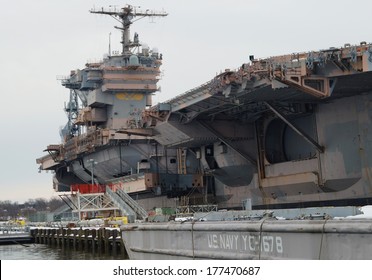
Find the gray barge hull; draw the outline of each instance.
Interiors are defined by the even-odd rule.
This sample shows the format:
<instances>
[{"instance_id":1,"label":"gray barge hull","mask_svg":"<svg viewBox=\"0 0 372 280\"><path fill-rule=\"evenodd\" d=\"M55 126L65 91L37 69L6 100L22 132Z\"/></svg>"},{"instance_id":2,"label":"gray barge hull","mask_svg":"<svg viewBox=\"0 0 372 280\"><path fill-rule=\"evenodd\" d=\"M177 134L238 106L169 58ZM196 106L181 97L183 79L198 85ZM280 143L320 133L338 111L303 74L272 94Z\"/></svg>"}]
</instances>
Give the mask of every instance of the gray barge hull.
<instances>
[{"instance_id":1,"label":"gray barge hull","mask_svg":"<svg viewBox=\"0 0 372 280\"><path fill-rule=\"evenodd\" d=\"M227 221L215 222L155 223L147 223L123 226L122 231L123 240L130 259L173 259L302 259L306 260L319 259L327 259L334 260L345 259L349 260L372 259L372 219L344 220L282 220L266 219L258 221Z\"/></svg>"}]
</instances>

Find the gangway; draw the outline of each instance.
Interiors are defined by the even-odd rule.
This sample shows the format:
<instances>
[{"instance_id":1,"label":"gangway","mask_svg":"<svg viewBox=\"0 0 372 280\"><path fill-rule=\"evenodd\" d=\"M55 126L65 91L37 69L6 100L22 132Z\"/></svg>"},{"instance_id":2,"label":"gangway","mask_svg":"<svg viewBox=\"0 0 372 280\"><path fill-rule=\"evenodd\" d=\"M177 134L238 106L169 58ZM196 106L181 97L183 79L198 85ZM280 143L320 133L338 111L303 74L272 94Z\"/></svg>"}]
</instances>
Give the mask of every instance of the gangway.
<instances>
[{"instance_id":1,"label":"gangway","mask_svg":"<svg viewBox=\"0 0 372 280\"><path fill-rule=\"evenodd\" d=\"M144 209L126 193L121 189L117 189L116 192L115 192L109 188L106 188L106 194L112 201L117 207L119 207L122 212L128 215L129 221L132 221L137 218L145 220L148 216L148 215L145 209Z\"/></svg>"},{"instance_id":2,"label":"gangway","mask_svg":"<svg viewBox=\"0 0 372 280\"><path fill-rule=\"evenodd\" d=\"M148 217L148 215L147 211L143 208L134 200L123 190L122 189L118 189L116 193L132 208L139 217L140 218L144 220Z\"/></svg>"}]
</instances>

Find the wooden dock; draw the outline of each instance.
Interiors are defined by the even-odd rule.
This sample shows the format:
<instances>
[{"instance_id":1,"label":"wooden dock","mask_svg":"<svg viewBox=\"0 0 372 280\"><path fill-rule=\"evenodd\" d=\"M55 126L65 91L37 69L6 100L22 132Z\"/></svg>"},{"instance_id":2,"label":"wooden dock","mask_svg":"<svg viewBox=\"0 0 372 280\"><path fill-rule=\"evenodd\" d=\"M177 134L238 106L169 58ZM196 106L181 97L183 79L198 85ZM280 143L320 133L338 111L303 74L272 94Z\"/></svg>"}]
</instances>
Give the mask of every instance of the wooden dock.
<instances>
[{"instance_id":1,"label":"wooden dock","mask_svg":"<svg viewBox=\"0 0 372 280\"><path fill-rule=\"evenodd\" d=\"M110 255L116 257L120 256L124 259L129 259L121 237L121 232L116 229L98 228L100 229L68 228L37 228L35 229L31 229L31 235L33 238L35 243L59 247L63 249L79 250L93 253Z\"/></svg>"}]
</instances>

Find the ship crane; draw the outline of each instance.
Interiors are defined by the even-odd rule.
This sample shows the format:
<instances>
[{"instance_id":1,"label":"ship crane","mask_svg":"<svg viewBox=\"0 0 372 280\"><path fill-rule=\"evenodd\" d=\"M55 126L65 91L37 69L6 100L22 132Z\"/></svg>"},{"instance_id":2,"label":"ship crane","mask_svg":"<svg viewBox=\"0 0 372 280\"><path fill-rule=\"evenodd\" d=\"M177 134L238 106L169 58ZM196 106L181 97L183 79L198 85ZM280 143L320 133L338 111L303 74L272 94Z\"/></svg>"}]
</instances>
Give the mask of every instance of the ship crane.
<instances>
[{"instance_id":1,"label":"ship crane","mask_svg":"<svg viewBox=\"0 0 372 280\"><path fill-rule=\"evenodd\" d=\"M146 17L163 17L168 15L165 11L157 12L149 10L141 11L143 10L137 10L133 5L127 5L119 10L115 9L103 9L105 8L98 9L94 9L90 10L91 13L109 15L119 21L122 25L122 27L115 26L115 28L122 30L122 42L121 40L122 48L122 54L131 54L130 48L139 46L137 32L133 43L130 39L130 25L134 22L134 18L139 17L135 21L139 20Z\"/></svg>"}]
</instances>

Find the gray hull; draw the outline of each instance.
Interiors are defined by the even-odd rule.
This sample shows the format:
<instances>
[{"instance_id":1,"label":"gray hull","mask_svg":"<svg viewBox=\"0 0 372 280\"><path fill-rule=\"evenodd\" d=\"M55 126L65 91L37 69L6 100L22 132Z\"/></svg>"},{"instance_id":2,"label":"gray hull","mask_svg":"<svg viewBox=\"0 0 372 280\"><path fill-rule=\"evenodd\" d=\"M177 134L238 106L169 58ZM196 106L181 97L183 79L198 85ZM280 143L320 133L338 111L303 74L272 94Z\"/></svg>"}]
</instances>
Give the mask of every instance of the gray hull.
<instances>
[{"instance_id":1,"label":"gray hull","mask_svg":"<svg viewBox=\"0 0 372 280\"><path fill-rule=\"evenodd\" d=\"M372 259L372 219L360 219L358 220L272 220L250 221L193 222L179 223L174 222L157 224L148 223L124 226L122 228L122 236L130 259L236 259L329 259L334 260L345 259L349 260Z\"/></svg>"}]
</instances>

